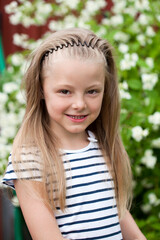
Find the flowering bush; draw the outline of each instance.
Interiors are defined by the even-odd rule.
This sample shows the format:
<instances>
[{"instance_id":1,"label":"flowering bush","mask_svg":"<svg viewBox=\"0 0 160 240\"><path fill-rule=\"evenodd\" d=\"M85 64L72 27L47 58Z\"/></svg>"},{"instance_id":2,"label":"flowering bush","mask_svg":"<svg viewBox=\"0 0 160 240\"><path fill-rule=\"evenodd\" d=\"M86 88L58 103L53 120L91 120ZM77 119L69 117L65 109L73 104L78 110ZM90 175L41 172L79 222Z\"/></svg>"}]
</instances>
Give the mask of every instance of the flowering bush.
<instances>
[{"instance_id":1,"label":"flowering bush","mask_svg":"<svg viewBox=\"0 0 160 240\"><path fill-rule=\"evenodd\" d=\"M71 27L82 27L91 29L98 35L109 40L115 48L115 57L118 68L119 85L122 109L121 112L121 135L127 151L130 157L133 171L134 179L133 185L134 191L134 198L132 212L138 224L149 240L160 238L160 192L159 188L160 180L160 138L159 134L160 130L160 84L159 77L160 55L159 38L160 40L160 4L158 0L122 0L124 1L113 0L113 5L110 11L104 11L107 1L101 0L87 0L83 1L77 0L73 1L69 0L55 0L54 3L47 3L43 0L35 1L18 0L20 1L13 1L5 7L6 12L10 15L10 20L12 24L22 24L26 27L33 25L42 25L47 24L50 31ZM10 151L13 138L22 119L25 103L23 92L21 96L19 90L20 81L23 75L26 64L25 59L26 53L36 47L42 40L35 41L25 34L17 34L14 35L13 40L15 44L24 48L24 52L16 53L7 58L8 66L6 71L2 76L0 88L0 108L2 115L0 138L0 147L1 151L0 160L0 174L3 174L5 168L7 163L7 158ZM49 33L47 31L43 38Z\"/></svg>"}]
</instances>

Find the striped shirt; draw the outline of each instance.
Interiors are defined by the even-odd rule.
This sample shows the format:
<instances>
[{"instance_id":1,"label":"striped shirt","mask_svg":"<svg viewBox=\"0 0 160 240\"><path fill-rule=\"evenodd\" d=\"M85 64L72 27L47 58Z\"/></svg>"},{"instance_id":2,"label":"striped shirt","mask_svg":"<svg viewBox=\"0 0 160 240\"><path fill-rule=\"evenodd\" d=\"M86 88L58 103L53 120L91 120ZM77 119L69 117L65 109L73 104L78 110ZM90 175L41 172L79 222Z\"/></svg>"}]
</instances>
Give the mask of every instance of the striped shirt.
<instances>
[{"instance_id":1,"label":"striped shirt","mask_svg":"<svg viewBox=\"0 0 160 240\"><path fill-rule=\"evenodd\" d=\"M89 138L90 142L87 147L79 150L61 150L66 177L66 207L64 212L57 208L55 215L56 221L64 238L75 240L103 240L122 240L121 228L120 227L115 197L114 185L113 180L109 172L101 151L93 134L90 132L90 137ZM6 173L3 179L3 183L8 185L14 188L13 180L17 178L12 165L10 156L10 158ZM37 180L41 180L40 173L37 169L41 166L39 159L37 162L37 167L33 161L34 176L31 177ZM30 179L31 176L27 174L27 171L23 171L23 178ZM29 159L29 153L25 157Z\"/></svg>"}]
</instances>

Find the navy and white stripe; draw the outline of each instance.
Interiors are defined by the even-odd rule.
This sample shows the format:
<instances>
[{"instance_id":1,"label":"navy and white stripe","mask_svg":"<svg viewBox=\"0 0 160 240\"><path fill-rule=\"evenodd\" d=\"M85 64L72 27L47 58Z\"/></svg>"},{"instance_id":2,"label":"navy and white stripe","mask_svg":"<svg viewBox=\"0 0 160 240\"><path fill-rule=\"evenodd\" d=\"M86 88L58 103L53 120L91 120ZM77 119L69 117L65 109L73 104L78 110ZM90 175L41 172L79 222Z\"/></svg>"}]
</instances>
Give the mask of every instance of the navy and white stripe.
<instances>
[{"instance_id":1,"label":"navy and white stripe","mask_svg":"<svg viewBox=\"0 0 160 240\"><path fill-rule=\"evenodd\" d=\"M113 181L98 145L92 133L90 133L90 142L88 146L79 150L61 150L62 157L64 165L66 177L66 207L64 213L58 207L55 213L56 219L61 232L64 238L75 240L106 240L122 240L121 228L120 227L115 197L114 185ZM10 180L11 184L13 177L12 173L7 172L3 180L5 182ZM40 174L36 175L40 178Z\"/></svg>"}]
</instances>

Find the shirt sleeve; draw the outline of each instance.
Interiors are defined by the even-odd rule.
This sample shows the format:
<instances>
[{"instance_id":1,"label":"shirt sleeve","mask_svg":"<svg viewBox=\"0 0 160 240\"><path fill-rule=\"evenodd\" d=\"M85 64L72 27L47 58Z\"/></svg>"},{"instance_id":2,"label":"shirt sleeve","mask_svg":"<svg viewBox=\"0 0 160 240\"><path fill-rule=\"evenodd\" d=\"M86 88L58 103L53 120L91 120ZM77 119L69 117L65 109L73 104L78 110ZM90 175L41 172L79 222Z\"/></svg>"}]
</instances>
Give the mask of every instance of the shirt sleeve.
<instances>
[{"instance_id":1,"label":"shirt sleeve","mask_svg":"<svg viewBox=\"0 0 160 240\"><path fill-rule=\"evenodd\" d=\"M23 152L21 158L21 162L15 164L18 164L18 170L15 171L12 162L12 154L10 154L7 168L4 176L2 180L2 183L12 188L13 189L15 189L14 182L14 180L21 179L25 180L42 181L42 164L40 160L40 156L37 154L32 154L31 152L25 153L27 152Z\"/></svg>"}]
</instances>

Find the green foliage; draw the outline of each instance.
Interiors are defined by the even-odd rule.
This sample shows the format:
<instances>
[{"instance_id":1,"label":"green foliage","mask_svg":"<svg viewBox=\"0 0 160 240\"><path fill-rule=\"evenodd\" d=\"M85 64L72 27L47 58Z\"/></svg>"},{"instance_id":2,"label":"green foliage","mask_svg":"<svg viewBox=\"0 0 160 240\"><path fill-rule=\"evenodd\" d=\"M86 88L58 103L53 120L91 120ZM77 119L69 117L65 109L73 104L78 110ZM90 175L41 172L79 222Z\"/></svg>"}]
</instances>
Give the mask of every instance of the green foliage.
<instances>
[{"instance_id":1,"label":"green foliage","mask_svg":"<svg viewBox=\"0 0 160 240\"><path fill-rule=\"evenodd\" d=\"M72 2L63 0L52 3L47 3L34 0L32 5L28 4L26 0L20 0L18 5L12 3L12 8L8 6L5 10L10 14L10 21L15 24L21 21L24 26L34 25L43 25L47 23L50 31L76 26L81 27L89 28L102 38L106 38L115 48L114 54L118 69L119 85L122 106L120 124L121 122L121 133L124 144L131 160L132 167L134 178L134 198L132 212L138 224L146 236L150 240L160 238L160 227L159 223L160 217L160 137L160 83L159 79L160 53L160 4L159 0L150 1L148 0L122 0L124 1L113 0L114 5L110 11L104 11L105 1L92 1L88 0L82 1L77 0ZM8 67L6 72L1 76L0 93L2 100L0 104L0 109L5 117L3 118L12 119L10 126L11 130L7 131L8 124L3 120L1 125L0 148L4 150L0 157L0 175L4 172L14 133L16 132L22 118L25 102L18 96L20 81L24 73L24 69L26 64L25 57L28 52L36 47L42 40L35 41L24 34L18 34L14 36L14 43L25 49L20 53L16 53L8 57ZM40 14L45 7L47 10L47 14ZM17 6L19 11L19 15L17 15ZM6 85L14 82L14 85Z\"/></svg>"}]
</instances>

